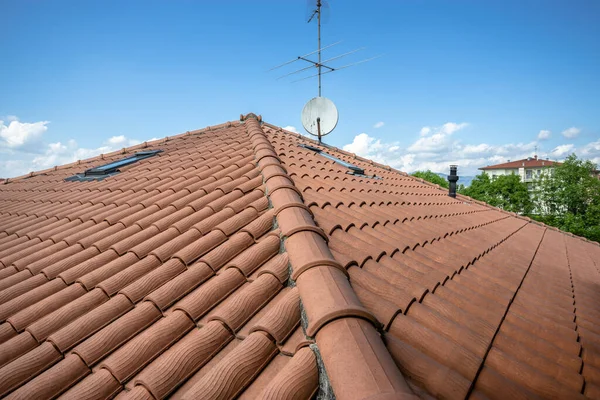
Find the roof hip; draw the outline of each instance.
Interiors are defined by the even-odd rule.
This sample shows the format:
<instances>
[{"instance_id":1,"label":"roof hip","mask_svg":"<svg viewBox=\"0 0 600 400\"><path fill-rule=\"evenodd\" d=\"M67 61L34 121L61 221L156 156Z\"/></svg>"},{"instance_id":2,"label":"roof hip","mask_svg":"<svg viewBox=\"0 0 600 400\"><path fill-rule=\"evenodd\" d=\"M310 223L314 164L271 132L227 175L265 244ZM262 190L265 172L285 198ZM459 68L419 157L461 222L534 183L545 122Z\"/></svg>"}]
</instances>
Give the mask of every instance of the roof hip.
<instances>
[{"instance_id":1,"label":"roof hip","mask_svg":"<svg viewBox=\"0 0 600 400\"><path fill-rule=\"evenodd\" d=\"M301 300L308 322L303 327L308 336L315 337L330 382L338 399L364 399L385 394L403 398L415 398L375 328L376 318L364 308L351 286L345 269L333 256L327 244L327 236L316 224L312 215L303 202L299 191L281 163L273 146L261 128L260 119L252 113L243 118L260 170L263 175L268 195L273 207L292 269L292 276L299 290Z\"/></svg>"}]
</instances>

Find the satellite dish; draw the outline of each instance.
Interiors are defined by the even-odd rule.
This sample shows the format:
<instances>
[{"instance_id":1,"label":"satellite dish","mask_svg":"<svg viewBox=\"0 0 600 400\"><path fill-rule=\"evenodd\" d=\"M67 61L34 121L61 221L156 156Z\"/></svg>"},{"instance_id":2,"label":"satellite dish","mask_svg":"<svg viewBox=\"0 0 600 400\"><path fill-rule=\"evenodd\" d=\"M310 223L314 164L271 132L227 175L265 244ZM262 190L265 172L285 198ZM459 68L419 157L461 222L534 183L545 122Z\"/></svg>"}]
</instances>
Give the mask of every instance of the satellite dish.
<instances>
[{"instance_id":1,"label":"satellite dish","mask_svg":"<svg viewBox=\"0 0 600 400\"><path fill-rule=\"evenodd\" d=\"M322 136L326 135L335 129L339 117L337 108L332 101L324 97L315 97L306 103L303 109L301 117L302 123L307 132L315 136L318 136L320 142Z\"/></svg>"}]
</instances>

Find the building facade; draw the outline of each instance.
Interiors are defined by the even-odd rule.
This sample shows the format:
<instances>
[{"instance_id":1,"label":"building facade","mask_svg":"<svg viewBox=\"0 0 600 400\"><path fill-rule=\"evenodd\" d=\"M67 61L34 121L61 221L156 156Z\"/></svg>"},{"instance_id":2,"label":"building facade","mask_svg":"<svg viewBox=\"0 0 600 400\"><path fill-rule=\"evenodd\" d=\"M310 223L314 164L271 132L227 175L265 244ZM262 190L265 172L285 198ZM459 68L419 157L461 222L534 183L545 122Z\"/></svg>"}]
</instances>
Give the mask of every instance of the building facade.
<instances>
[{"instance_id":1,"label":"building facade","mask_svg":"<svg viewBox=\"0 0 600 400\"><path fill-rule=\"evenodd\" d=\"M491 180L495 180L498 176L505 175L515 174L520 176L522 182L526 183L529 190L533 190L533 182L543 174L548 173L552 174L556 165L560 165L561 163L545 159L538 159L537 154L535 156L520 160L506 162L501 164L491 165L484 167L478 169L481 170L489 176Z\"/></svg>"}]
</instances>

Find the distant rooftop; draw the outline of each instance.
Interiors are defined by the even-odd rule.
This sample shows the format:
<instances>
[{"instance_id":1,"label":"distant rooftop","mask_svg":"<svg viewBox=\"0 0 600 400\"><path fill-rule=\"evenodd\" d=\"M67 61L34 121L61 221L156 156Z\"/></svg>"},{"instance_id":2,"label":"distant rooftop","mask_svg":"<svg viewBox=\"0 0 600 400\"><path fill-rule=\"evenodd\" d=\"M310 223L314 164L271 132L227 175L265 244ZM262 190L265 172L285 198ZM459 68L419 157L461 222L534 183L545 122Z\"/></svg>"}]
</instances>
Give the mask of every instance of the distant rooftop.
<instances>
[{"instance_id":1,"label":"distant rooftop","mask_svg":"<svg viewBox=\"0 0 600 400\"><path fill-rule=\"evenodd\" d=\"M519 168L524 167L529 168L538 167L544 167L556 165L561 165L561 163L547 159L538 159L537 155L524 159L512 161L508 161L504 163L493 165L489 165L485 167L479 168L479 170L504 169Z\"/></svg>"}]
</instances>

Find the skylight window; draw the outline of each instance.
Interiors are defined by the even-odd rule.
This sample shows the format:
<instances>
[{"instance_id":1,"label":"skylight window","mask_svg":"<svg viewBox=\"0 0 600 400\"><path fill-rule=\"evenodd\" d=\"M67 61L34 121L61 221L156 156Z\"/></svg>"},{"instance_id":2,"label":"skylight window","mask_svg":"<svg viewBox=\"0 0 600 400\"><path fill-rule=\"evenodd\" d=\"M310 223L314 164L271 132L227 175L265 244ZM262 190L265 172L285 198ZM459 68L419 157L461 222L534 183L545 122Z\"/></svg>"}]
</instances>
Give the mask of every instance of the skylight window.
<instances>
[{"instance_id":1,"label":"skylight window","mask_svg":"<svg viewBox=\"0 0 600 400\"><path fill-rule=\"evenodd\" d=\"M137 152L132 156L97 167L92 168L87 170L83 173L77 174L65 179L65 181L80 181L101 180L119 173L120 172L119 168L132 164L136 162L153 156L163 151L161 150L154 150L150 151Z\"/></svg>"},{"instance_id":2,"label":"skylight window","mask_svg":"<svg viewBox=\"0 0 600 400\"><path fill-rule=\"evenodd\" d=\"M355 165L344 161L327 153L316 147L308 145L303 144L299 144L299 148L300 147L313 151L320 155L337 163L350 170L349 174L370 178L374 178L378 179L380 178L374 175L372 176L366 175L364 169L359 167Z\"/></svg>"}]
</instances>

